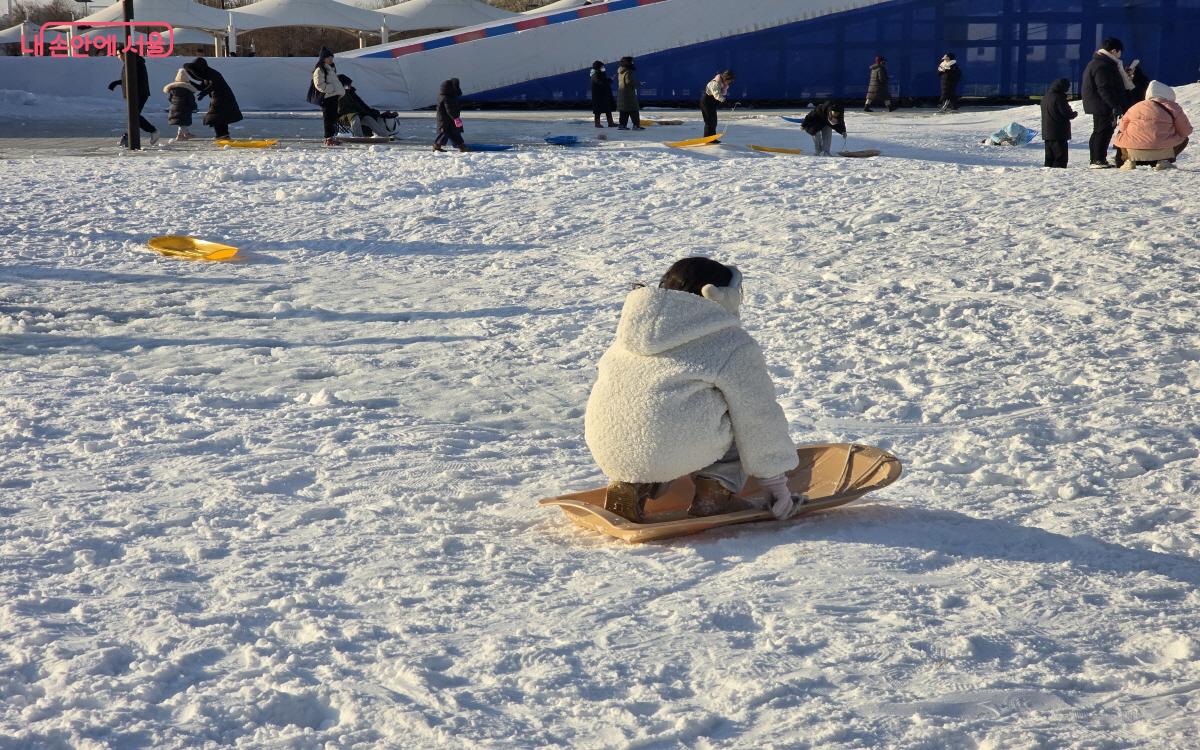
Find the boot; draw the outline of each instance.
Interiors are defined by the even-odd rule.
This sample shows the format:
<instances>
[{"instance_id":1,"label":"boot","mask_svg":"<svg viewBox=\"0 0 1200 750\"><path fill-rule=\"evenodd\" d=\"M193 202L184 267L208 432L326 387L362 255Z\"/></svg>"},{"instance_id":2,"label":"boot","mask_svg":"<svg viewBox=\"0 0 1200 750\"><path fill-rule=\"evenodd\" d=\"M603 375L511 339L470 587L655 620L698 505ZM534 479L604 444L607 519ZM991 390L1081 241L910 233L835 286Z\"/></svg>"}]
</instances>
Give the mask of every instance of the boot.
<instances>
[{"instance_id":1,"label":"boot","mask_svg":"<svg viewBox=\"0 0 1200 750\"><path fill-rule=\"evenodd\" d=\"M457 147L458 151L463 152L467 152L470 150L468 146L464 144Z\"/></svg>"},{"instance_id":2,"label":"boot","mask_svg":"<svg viewBox=\"0 0 1200 750\"><path fill-rule=\"evenodd\" d=\"M607 116L607 127L611 128L616 127L616 124L610 112Z\"/></svg>"},{"instance_id":3,"label":"boot","mask_svg":"<svg viewBox=\"0 0 1200 750\"><path fill-rule=\"evenodd\" d=\"M603 127L600 121L600 114L595 114L594 117L594 126L597 128L601 128Z\"/></svg>"},{"instance_id":4,"label":"boot","mask_svg":"<svg viewBox=\"0 0 1200 750\"><path fill-rule=\"evenodd\" d=\"M644 511L645 503L656 495L661 487L661 483L645 483L611 482L607 488L604 503L604 509L635 523L642 523L644 519Z\"/></svg>"},{"instance_id":5,"label":"boot","mask_svg":"<svg viewBox=\"0 0 1200 750\"><path fill-rule=\"evenodd\" d=\"M440 146L435 144L434 146L433 144L433 151L436 152L443 152L446 150Z\"/></svg>"},{"instance_id":6,"label":"boot","mask_svg":"<svg viewBox=\"0 0 1200 750\"><path fill-rule=\"evenodd\" d=\"M687 514L692 517L704 517L757 509L753 504L739 497L724 486L719 480L703 477L694 476L695 494Z\"/></svg>"}]
</instances>

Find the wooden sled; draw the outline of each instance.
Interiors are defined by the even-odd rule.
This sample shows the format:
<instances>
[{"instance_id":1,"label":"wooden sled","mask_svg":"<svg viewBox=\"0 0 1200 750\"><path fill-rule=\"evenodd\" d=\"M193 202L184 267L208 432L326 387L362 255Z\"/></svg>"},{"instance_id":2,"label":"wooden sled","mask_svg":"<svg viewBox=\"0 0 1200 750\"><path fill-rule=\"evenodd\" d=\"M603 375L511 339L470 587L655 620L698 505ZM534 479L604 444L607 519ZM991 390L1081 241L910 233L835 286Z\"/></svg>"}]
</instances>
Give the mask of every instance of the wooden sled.
<instances>
[{"instance_id":1,"label":"wooden sled","mask_svg":"<svg viewBox=\"0 0 1200 750\"><path fill-rule=\"evenodd\" d=\"M641 118L640 123L645 126L671 126L682 125L684 121L681 119L665 119L661 120L653 119Z\"/></svg>"},{"instance_id":2,"label":"wooden sled","mask_svg":"<svg viewBox=\"0 0 1200 750\"><path fill-rule=\"evenodd\" d=\"M361 137L351 136L337 136L336 140L346 143L359 144L380 144L392 142L396 139L392 136L384 137L371 137L365 136Z\"/></svg>"},{"instance_id":3,"label":"wooden sled","mask_svg":"<svg viewBox=\"0 0 1200 750\"><path fill-rule=\"evenodd\" d=\"M765 521L777 522L769 510L750 510L700 518L689 517L686 512L694 493L694 486L689 477L672 481L663 495L647 502L645 523L634 523L603 509L605 487L540 500L539 505L560 507L570 520L579 526L630 542L644 542L688 535L728 525ZM809 499L794 518L847 504L896 481L902 473L901 463L894 455L877 448L856 444L820 444L797 447L800 465L789 474L789 488L794 492L805 494ZM750 498L763 492L752 478L740 495Z\"/></svg>"},{"instance_id":4,"label":"wooden sled","mask_svg":"<svg viewBox=\"0 0 1200 750\"><path fill-rule=\"evenodd\" d=\"M177 235L167 235L151 238L147 243L150 248L165 256L212 261L220 261L230 259L237 254L238 248L193 237Z\"/></svg>"},{"instance_id":5,"label":"wooden sled","mask_svg":"<svg viewBox=\"0 0 1200 750\"><path fill-rule=\"evenodd\" d=\"M850 158L869 158L881 155L881 151L877 149L863 149L865 150L849 151L842 151L838 152L839 156Z\"/></svg>"},{"instance_id":6,"label":"wooden sled","mask_svg":"<svg viewBox=\"0 0 1200 750\"><path fill-rule=\"evenodd\" d=\"M215 141L216 145L224 147L239 148L265 148L273 146L278 143L278 139L221 139Z\"/></svg>"},{"instance_id":7,"label":"wooden sled","mask_svg":"<svg viewBox=\"0 0 1200 750\"><path fill-rule=\"evenodd\" d=\"M711 136L703 137L672 142L667 142L666 145L673 148L678 148L694 146L708 145L721 138L726 134L724 132Z\"/></svg>"},{"instance_id":8,"label":"wooden sled","mask_svg":"<svg viewBox=\"0 0 1200 750\"><path fill-rule=\"evenodd\" d=\"M749 148L755 151L762 152L783 154L798 155L803 153L801 149L797 148L774 147L757 145L749 145Z\"/></svg>"}]
</instances>

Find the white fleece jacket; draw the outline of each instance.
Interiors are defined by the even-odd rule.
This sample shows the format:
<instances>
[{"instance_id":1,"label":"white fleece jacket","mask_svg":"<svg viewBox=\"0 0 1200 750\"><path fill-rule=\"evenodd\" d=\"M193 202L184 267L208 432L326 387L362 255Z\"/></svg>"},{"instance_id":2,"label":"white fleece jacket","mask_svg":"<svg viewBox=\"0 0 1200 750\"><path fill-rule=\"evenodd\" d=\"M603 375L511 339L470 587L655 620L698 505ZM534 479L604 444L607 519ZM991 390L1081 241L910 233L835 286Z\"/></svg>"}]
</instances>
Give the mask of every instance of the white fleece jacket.
<instances>
[{"instance_id":1,"label":"white fleece jacket","mask_svg":"<svg viewBox=\"0 0 1200 750\"><path fill-rule=\"evenodd\" d=\"M797 467L799 461L760 348L741 326L739 319L711 300L685 292L646 287L635 290L626 299L614 343L601 358L585 416L585 439L602 471L613 481L654 482L676 479L714 463L736 442L746 473L759 477L772 477Z\"/></svg>"}]
</instances>

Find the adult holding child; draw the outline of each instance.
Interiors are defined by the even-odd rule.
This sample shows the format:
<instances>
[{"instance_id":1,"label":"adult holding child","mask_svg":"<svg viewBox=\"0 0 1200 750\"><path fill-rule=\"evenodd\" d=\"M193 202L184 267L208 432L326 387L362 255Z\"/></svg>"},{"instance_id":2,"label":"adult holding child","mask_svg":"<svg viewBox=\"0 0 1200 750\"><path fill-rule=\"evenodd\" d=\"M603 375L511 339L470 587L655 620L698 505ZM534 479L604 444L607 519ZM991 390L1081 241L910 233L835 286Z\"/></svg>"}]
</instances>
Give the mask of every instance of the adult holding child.
<instances>
[{"instance_id":1,"label":"adult holding child","mask_svg":"<svg viewBox=\"0 0 1200 750\"><path fill-rule=\"evenodd\" d=\"M229 125L242 120L243 116L232 90L221 74L209 66L203 57L199 57L183 66L184 70L198 83L199 92L197 101L209 96L209 107L203 119L204 124L213 128L217 141L230 138Z\"/></svg>"}]
</instances>

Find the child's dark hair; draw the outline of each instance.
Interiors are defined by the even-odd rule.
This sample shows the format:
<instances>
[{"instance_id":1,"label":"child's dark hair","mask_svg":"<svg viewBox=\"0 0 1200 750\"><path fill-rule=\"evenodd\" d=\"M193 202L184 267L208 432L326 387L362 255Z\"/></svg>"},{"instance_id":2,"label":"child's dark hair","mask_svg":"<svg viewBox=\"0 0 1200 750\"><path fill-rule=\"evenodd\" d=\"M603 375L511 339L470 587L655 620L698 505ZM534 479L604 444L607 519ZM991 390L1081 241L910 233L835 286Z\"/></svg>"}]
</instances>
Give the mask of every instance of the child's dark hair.
<instances>
[{"instance_id":1,"label":"child's dark hair","mask_svg":"<svg viewBox=\"0 0 1200 750\"><path fill-rule=\"evenodd\" d=\"M728 286L733 281L733 271L721 263L705 257L688 257L675 262L661 278L659 288L682 291L701 296L701 291L708 283L718 287Z\"/></svg>"}]
</instances>

